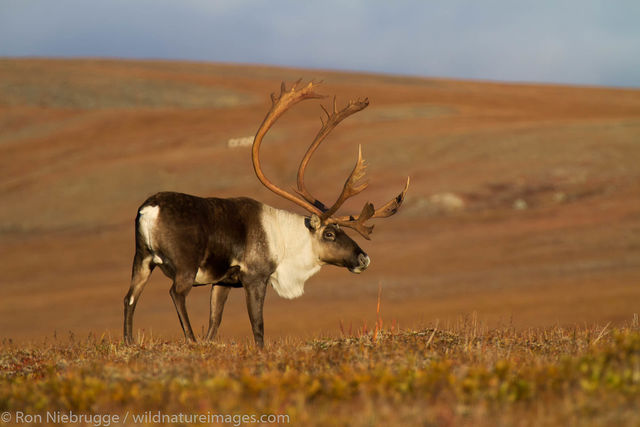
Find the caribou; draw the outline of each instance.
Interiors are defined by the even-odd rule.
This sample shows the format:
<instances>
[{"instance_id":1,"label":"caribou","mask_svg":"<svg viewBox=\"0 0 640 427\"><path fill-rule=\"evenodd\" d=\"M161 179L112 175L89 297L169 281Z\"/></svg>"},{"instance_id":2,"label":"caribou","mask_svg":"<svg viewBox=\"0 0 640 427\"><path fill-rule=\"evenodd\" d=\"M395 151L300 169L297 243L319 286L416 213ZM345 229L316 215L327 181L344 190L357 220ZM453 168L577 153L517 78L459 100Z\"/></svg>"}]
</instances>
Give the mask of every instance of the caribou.
<instances>
[{"instance_id":1,"label":"caribou","mask_svg":"<svg viewBox=\"0 0 640 427\"><path fill-rule=\"evenodd\" d=\"M149 197L138 209L135 224L135 250L130 287L124 299L124 339L127 344L133 344L132 324L135 308L154 268L159 267L165 275L173 281L170 291L187 343L196 341L186 309L186 298L193 286L211 285L209 325L206 340L214 339L221 322L224 306L231 288L240 287L244 289L255 345L261 349L264 345L263 304L269 283L281 297L292 299L303 294L305 282L327 264L343 267L354 273L360 273L370 265L370 258L342 228L351 228L368 240L374 227L365 223L371 219L388 217L396 213L402 204L409 185L409 177L402 192L377 210L371 202L366 202L359 215L337 216L337 212L346 200L362 192L369 184L363 181L366 166L359 146L356 163L335 203L328 207L313 196L305 186L304 177L310 158L327 135L344 119L368 106L368 98L349 101L346 107L338 110L334 96L332 112L323 107L322 126L304 155L297 171L297 194L282 189L269 180L262 171L259 152L264 137L279 117L294 105L304 100L324 98L315 91L318 84L313 82L300 87L299 82L287 90L283 81L279 94L271 94L272 105L255 136L252 147L252 161L256 176L265 187L309 212L306 216L275 208L247 197L228 198L202 197L173 192L160 192Z\"/></svg>"}]
</instances>

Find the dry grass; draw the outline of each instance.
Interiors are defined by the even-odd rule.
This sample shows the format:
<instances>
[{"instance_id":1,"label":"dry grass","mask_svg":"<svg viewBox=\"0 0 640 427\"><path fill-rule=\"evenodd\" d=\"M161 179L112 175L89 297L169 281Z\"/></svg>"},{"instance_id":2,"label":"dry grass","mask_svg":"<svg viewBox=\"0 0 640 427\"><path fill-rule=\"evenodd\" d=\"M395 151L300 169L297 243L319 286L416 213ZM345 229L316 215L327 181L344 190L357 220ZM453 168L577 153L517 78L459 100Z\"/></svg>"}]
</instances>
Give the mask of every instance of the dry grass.
<instances>
[{"instance_id":1,"label":"dry grass","mask_svg":"<svg viewBox=\"0 0 640 427\"><path fill-rule=\"evenodd\" d=\"M161 410L165 413L288 414L294 424L325 425L421 424L426 425L528 425L569 424L614 425L637 424L640 420L636 409L640 403L640 332L637 323L621 328L600 327L554 328L518 331L510 327L486 329L471 316L450 327L415 331L376 327L372 333L359 332L337 339L320 338L310 341L286 339L269 342L263 352L246 343L202 343L190 346L141 336L139 345L128 347L113 338L99 337L60 339L20 348L6 341L0 348L0 411L35 413L60 410L81 413L117 413Z\"/></svg>"}]
</instances>

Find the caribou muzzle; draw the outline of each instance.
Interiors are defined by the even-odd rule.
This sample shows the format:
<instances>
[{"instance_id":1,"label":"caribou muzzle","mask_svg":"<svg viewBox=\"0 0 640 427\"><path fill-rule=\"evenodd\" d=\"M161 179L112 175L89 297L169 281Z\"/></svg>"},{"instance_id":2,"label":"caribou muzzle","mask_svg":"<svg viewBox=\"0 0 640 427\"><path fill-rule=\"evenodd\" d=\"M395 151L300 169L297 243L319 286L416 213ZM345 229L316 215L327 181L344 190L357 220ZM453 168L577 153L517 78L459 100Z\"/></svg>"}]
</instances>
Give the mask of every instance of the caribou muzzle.
<instances>
[{"instance_id":1,"label":"caribou muzzle","mask_svg":"<svg viewBox=\"0 0 640 427\"><path fill-rule=\"evenodd\" d=\"M370 259L369 257L366 253L362 252L357 256L355 265L353 267L349 267L349 271L358 274L362 272L367 269L367 268L370 264Z\"/></svg>"}]
</instances>

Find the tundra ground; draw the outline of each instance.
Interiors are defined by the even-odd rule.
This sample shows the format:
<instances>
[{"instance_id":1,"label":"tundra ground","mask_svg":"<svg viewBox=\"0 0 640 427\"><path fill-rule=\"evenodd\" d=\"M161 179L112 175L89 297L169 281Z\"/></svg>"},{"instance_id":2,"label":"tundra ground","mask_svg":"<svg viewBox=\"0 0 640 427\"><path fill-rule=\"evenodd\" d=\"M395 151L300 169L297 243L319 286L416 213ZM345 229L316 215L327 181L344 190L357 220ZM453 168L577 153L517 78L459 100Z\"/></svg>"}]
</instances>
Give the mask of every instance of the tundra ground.
<instances>
[{"instance_id":1,"label":"tundra ground","mask_svg":"<svg viewBox=\"0 0 640 427\"><path fill-rule=\"evenodd\" d=\"M46 413L106 416L128 417L129 422L144 414L226 416L229 426L243 417L279 416L280 424L309 425L523 425L583 425L608 426L637 425L640 420L640 333L637 322L617 329L610 326L516 330L510 327L488 329L469 316L448 329L393 330L389 327L332 338L270 340L263 352L250 345L228 341L189 345L141 336L139 345L127 347L119 340L103 337L51 339L43 343L19 346L5 342L0 348L0 411L26 416Z\"/></svg>"}]
</instances>

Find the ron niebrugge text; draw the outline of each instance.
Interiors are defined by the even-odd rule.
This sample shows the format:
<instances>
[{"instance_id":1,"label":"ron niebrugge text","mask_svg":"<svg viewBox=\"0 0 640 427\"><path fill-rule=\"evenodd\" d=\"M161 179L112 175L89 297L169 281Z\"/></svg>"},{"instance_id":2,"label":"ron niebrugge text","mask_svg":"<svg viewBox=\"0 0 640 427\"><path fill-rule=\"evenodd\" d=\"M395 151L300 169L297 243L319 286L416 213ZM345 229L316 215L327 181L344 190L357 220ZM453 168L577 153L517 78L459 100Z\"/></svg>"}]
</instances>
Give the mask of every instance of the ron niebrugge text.
<instances>
[{"instance_id":1,"label":"ron niebrugge text","mask_svg":"<svg viewBox=\"0 0 640 427\"><path fill-rule=\"evenodd\" d=\"M147 411L142 413L106 414L89 414L57 411L33 414L17 411L15 413L5 412L1 415L1 421L5 423L20 424L46 423L63 424L82 424L98 427L122 424L164 424L168 423L191 424L204 424L223 423L238 426L245 424L259 424L269 423L278 424L291 422L289 416L285 414L216 414L212 413L188 414L183 413L167 414L157 411Z\"/></svg>"}]
</instances>

